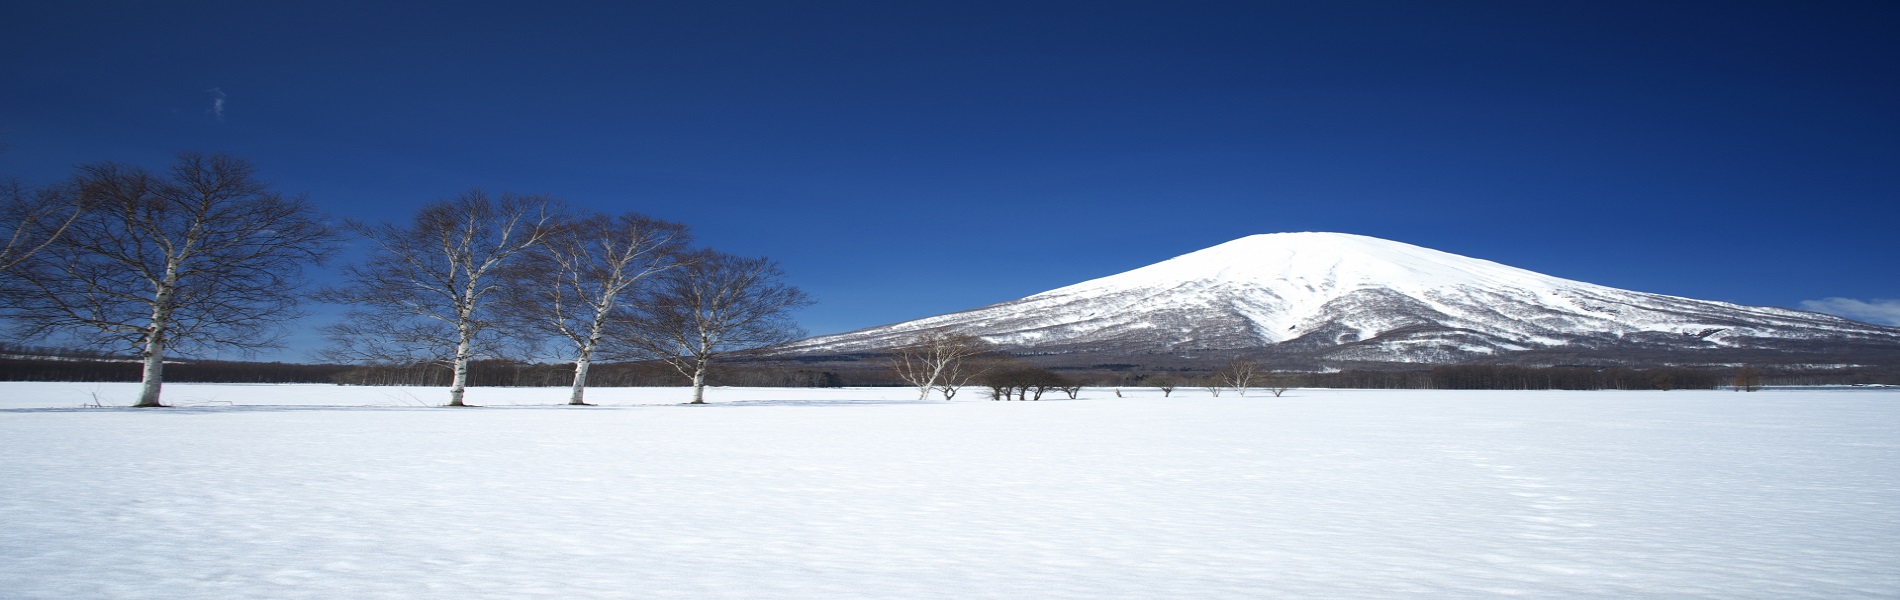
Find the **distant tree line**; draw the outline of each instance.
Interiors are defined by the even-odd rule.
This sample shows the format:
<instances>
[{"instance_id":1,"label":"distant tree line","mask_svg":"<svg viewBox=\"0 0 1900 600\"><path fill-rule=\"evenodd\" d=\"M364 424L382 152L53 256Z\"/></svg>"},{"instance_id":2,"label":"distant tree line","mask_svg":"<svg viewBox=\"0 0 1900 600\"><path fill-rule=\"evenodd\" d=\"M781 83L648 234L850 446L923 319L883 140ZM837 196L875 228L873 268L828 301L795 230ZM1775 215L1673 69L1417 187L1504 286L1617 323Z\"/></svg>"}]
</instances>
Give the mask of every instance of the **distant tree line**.
<instances>
[{"instance_id":1,"label":"distant tree line","mask_svg":"<svg viewBox=\"0 0 1900 600\"><path fill-rule=\"evenodd\" d=\"M334 383L336 377L354 368L347 365L303 364L274 362L191 361L166 364L166 377L169 381L195 383ZM136 360L107 361L87 359L72 360L21 358L0 358L0 381L139 382L143 374L143 363Z\"/></svg>"},{"instance_id":2,"label":"distant tree line","mask_svg":"<svg viewBox=\"0 0 1900 600\"><path fill-rule=\"evenodd\" d=\"M1457 365L1435 367L1429 372L1432 389L1543 390L1647 390L1712 389L1727 382L1723 374L1715 371L1683 368L1629 369L1598 369L1553 367L1545 368L1505 365Z\"/></svg>"},{"instance_id":3,"label":"distant tree line","mask_svg":"<svg viewBox=\"0 0 1900 600\"><path fill-rule=\"evenodd\" d=\"M94 348L76 348L57 346L26 344L14 342L0 341L0 356L15 358L24 358L114 360L131 360L132 355Z\"/></svg>"},{"instance_id":4,"label":"distant tree line","mask_svg":"<svg viewBox=\"0 0 1900 600\"><path fill-rule=\"evenodd\" d=\"M1298 376L1301 387L1320 388L1382 389L1426 389L1432 387L1432 377L1429 371L1391 371L1347 370L1328 373L1305 373Z\"/></svg>"}]
</instances>

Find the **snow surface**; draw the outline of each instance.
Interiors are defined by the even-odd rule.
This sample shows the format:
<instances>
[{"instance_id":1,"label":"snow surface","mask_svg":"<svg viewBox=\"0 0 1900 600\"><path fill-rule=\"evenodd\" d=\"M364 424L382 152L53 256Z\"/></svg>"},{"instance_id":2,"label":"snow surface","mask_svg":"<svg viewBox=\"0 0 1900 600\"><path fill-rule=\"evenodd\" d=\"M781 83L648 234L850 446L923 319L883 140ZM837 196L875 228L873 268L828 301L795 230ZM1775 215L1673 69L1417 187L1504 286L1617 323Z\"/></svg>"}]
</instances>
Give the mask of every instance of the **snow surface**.
<instances>
[{"instance_id":1,"label":"snow surface","mask_svg":"<svg viewBox=\"0 0 1900 600\"><path fill-rule=\"evenodd\" d=\"M712 406L678 406L681 389L593 389L603 407L557 407L563 389L471 389L472 409L423 408L446 398L442 389L172 384L166 388L174 409L77 408L94 400L126 405L137 393L129 384L0 383L0 598L1422 598L1895 598L1900 585L1900 390L1717 392L1466 392L1294 390L1286 398L1135 391L1085 390L1082 400L914 402L900 389L712 389Z\"/></svg>"}]
</instances>

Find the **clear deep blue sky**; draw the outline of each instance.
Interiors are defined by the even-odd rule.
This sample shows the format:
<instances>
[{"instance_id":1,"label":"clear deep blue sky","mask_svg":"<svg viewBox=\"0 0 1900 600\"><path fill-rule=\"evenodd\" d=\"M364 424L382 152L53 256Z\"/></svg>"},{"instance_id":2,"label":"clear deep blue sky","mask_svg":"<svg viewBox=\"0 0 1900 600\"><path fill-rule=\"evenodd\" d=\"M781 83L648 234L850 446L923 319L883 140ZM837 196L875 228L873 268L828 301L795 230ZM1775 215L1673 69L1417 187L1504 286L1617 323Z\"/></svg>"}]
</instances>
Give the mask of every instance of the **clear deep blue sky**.
<instances>
[{"instance_id":1,"label":"clear deep blue sky","mask_svg":"<svg viewBox=\"0 0 1900 600\"><path fill-rule=\"evenodd\" d=\"M532 2L374 5L256 2L7 3L0 21L0 175L41 183L64 177L76 163L111 160L163 168L177 150L227 151L250 158L281 191L306 194L335 216L401 220L423 203L473 188L553 195L604 211L636 210L693 225L700 241L734 253L771 256L822 303L799 315L813 334L834 332L967 309L1126 270L1253 233L1332 230L1383 237L1594 283L1699 298L1791 307L1830 296L1870 301L1900 297L1900 4L1888 2L720 2L618 2L614 8Z\"/></svg>"}]
</instances>

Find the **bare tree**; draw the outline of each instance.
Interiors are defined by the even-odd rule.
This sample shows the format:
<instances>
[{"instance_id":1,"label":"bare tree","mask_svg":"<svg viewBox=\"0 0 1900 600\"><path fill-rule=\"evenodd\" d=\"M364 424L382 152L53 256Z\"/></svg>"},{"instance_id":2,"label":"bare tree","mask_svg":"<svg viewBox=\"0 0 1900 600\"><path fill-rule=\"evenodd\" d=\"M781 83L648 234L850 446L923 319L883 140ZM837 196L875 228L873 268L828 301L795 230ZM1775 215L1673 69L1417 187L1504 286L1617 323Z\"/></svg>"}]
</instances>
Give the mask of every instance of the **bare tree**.
<instances>
[{"instance_id":1,"label":"bare tree","mask_svg":"<svg viewBox=\"0 0 1900 600\"><path fill-rule=\"evenodd\" d=\"M1260 364L1255 360L1243 357L1230 360L1225 367L1214 375L1228 387L1235 389L1238 395L1244 397L1245 393L1260 369Z\"/></svg>"},{"instance_id":2,"label":"bare tree","mask_svg":"<svg viewBox=\"0 0 1900 600\"><path fill-rule=\"evenodd\" d=\"M1051 390L1067 390L1074 385L1069 378L1050 370L1042 368L1035 368L1027 374L1028 378L1025 382L1029 387L1029 391L1033 393L1032 400L1039 401L1041 396ZM1079 392L1080 387L1075 385L1075 390Z\"/></svg>"},{"instance_id":3,"label":"bare tree","mask_svg":"<svg viewBox=\"0 0 1900 600\"><path fill-rule=\"evenodd\" d=\"M991 370L1003 364L998 355L988 352L972 356L956 362L945 371L942 378L937 385L937 389L942 393L946 401L952 400L962 388L978 380Z\"/></svg>"},{"instance_id":4,"label":"bare tree","mask_svg":"<svg viewBox=\"0 0 1900 600\"><path fill-rule=\"evenodd\" d=\"M1742 365L1735 373L1732 383L1732 388L1736 391L1754 392L1762 389L1760 371L1751 365Z\"/></svg>"},{"instance_id":5,"label":"bare tree","mask_svg":"<svg viewBox=\"0 0 1900 600\"><path fill-rule=\"evenodd\" d=\"M615 217L596 213L583 215L562 224L541 245L531 248L508 273L512 282L503 289L508 300L503 305L509 315L531 325L533 330L568 342L574 367L569 405L583 405L591 364L600 351L614 312L654 275L676 267L689 239L686 226L630 212Z\"/></svg>"},{"instance_id":6,"label":"bare tree","mask_svg":"<svg viewBox=\"0 0 1900 600\"><path fill-rule=\"evenodd\" d=\"M1275 373L1270 373L1263 377L1261 382L1264 389L1271 393L1276 398L1281 397L1286 392L1293 389L1294 380L1292 376Z\"/></svg>"},{"instance_id":7,"label":"bare tree","mask_svg":"<svg viewBox=\"0 0 1900 600\"><path fill-rule=\"evenodd\" d=\"M900 379L919 389L919 400L927 399L931 390L943 387L952 379L968 380L969 376L964 373L964 363L971 358L989 351L991 345L975 335L941 331L930 331L918 335L908 343L893 349L884 362ZM945 389L946 401L954 396L954 389ZM962 387L960 382L952 387Z\"/></svg>"},{"instance_id":8,"label":"bare tree","mask_svg":"<svg viewBox=\"0 0 1900 600\"><path fill-rule=\"evenodd\" d=\"M993 401L1002 401L1011 400L1021 386L1017 385L1024 380L1023 374L1030 366L1011 356L1000 354L992 354L981 357L981 372L973 376L970 381L989 389L989 398Z\"/></svg>"},{"instance_id":9,"label":"bare tree","mask_svg":"<svg viewBox=\"0 0 1900 600\"><path fill-rule=\"evenodd\" d=\"M547 197L504 194L494 198L476 189L449 200L437 201L422 208L409 224L346 222L348 229L372 244L370 257L342 269L346 284L324 290L324 300L349 306L343 321L324 327L333 346L324 353L331 360L408 364L434 362L452 370L449 406L463 406L470 361L478 355L493 352L500 342L492 305L505 280L499 273L521 254L538 245L554 230L559 204Z\"/></svg>"},{"instance_id":10,"label":"bare tree","mask_svg":"<svg viewBox=\"0 0 1900 600\"><path fill-rule=\"evenodd\" d=\"M0 249L0 272L8 271L56 239L78 218L82 211L79 195L67 185L33 190L27 189L16 180L0 181L0 226L12 228Z\"/></svg>"},{"instance_id":11,"label":"bare tree","mask_svg":"<svg viewBox=\"0 0 1900 600\"><path fill-rule=\"evenodd\" d=\"M1214 397L1219 397L1222 389L1226 388L1227 384L1220 376L1214 374L1210 374L1196 379L1196 384L1206 390Z\"/></svg>"},{"instance_id":12,"label":"bare tree","mask_svg":"<svg viewBox=\"0 0 1900 600\"><path fill-rule=\"evenodd\" d=\"M616 338L673 367L692 381L692 404L704 404L704 389L708 367L720 356L792 341L803 336L803 330L790 320L790 311L812 304L808 296L797 288L780 282L783 272L771 259L745 258L705 249L682 257L681 265L660 275L652 293L624 312L623 327Z\"/></svg>"},{"instance_id":13,"label":"bare tree","mask_svg":"<svg viewBox=\"0 0 1900 600\"><path fill-rule=\"evenodd\" d=\"M1069 399L1077 399L1080 392L1085 386L1084 382L1075 379L1063 378L1065 379L1053 387L1065 393Z\"/></svg>"},{"instance_id":14,"label":"bare tree","mask_svg":"<svg viewBox=\"0 0 1900 600\"><path fill-rule=\"evenodd\" d=\"M1179 385L1179 379L1173 376L1164 374L1160 374L1149 377L1145 382L1151 386L1161 390L1164 394L1164 398L1170 396L1172 391Z\"/></svg>"},{"instance_id":15,"label":"bare tree","mask_svg":"<svg viewBox=\"0 0 1900 600\"><path fill-rule=\"evenodd\" d=\"M180 153L176 164L164 175L109 162L82 166L70 186L87 208L60 235L14 269L21 283L13 314L25 337L67 332L96 345L128 344L144 362L139 407L160 407L165 357L174 349L225 348L247 353L276 345L284 324L295 318L302 267L322 261L335 247L336 234L304 199L283 197L255 178L253 164L224 154Z\"/></svg>"}]
</instances>

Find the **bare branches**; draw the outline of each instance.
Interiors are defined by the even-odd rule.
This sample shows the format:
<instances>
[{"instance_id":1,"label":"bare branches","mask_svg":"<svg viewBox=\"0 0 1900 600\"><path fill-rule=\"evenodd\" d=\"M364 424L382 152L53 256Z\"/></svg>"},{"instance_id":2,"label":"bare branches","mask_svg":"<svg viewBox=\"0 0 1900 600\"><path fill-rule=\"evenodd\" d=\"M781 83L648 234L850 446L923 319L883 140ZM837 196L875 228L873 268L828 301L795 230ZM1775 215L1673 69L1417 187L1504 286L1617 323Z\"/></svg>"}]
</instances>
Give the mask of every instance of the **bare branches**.
<instances>
[{"instance_id":1,"label":"bare branches","mask_svg":"<svg viewBox=\"0 0 1900 600\"><path fill-rule=\"evenodd\" d=\"M11 227L10 232L5 232L4 246L0 246L0 272L8 271L58 238L83 211L77 194L67 187L52 187L30 191L14 180L0 181L0 227Z\"/></svg>"},{"instance_id":2,"label":"bare branches","mask_svg":"<svg viewBox=\"0 0 1900 600\"><path fill-rule=\"evenodd\" d=\"M1294 388L1294 382L1293 378L1283 374L1270 374L1265 378L1262 388L1268 391L1275 397L1282 397L1284 393Z\"/></svg>"},{"instance_id":3,"label":"bare branches","mask_svg":"<svg viewBox=\"0 0 1900 600\"><path fill-rule=\"evenodd\" d=\"M146 387L139 406L158 406L164 355L172 348L228 348L246 352L274 345L283 332L281 325L295 318L302 267L321 261L333 250L336 235L304 199L282 197L256 178L251 163L229 155L184 153L165 175L109 162L83 166L67 187L86 208L58 236L13 269L20 283L14 316L24 336L66 333L97 345L137 348L146 365Z\"/></svg>"},{"instance_id":4,"label":"bare branches","mask_svg":"<svg viewBox=\"0 0 1900 600\"><path fill-rule=\"evenodd\" d=\"M937 382L936 387L947 401L952 400L961 389L983 378L992 370L1006 364L1003 356L994 352L993 346L978 339L984 347L984 351L953 362L943 371L941 379Z\"/></svg>"},{"instance_id":5,"label":"bare branches","mask_svg":"<svg viewBox=\"0 0 1900 600\"><path fill-rule=\"evenodd\" d=\"M884 362L900 379L918 388L920 400L927 399L931 389L941 389L947 401L952 399L958 390L980 372L980 365L968 359L990 351L992 347L989 343L973 335L940 331L932 331L918 335L909 343L892 350Z\"/></svg>"},{"instance_id":6,"label":"bare branches","mask_svg":"<svg viewBox=\"0 0 1900 600\"><path fill-rule=\"evenodd\" d=\"M991 400L1020 400L1039 401L1043 394L1052 389L1062 390L1072 398L1080 391L1080 384L1052 371L1010 359L1000 360L979 378L980 383L990 388Z\"/></svg>"},{"instance_id":7,"label":"bare branches","mask_svg":"<svg viewBox=\"0 0 1900 600\"><path fill-rule=\"evenodd\" d=\"M1228 384L1220 377L1214 373L1195 379L1195 385L1209 392L1212 397L1219 397L1222 391Z\"/></svg>"},{"instance_id":8,"label":"bare branches","mask_svg":"<svg viewBox=\"0 0 1900 600\"><path fill-rule=\"evenodd\" d=\"M1732 390L1754 392L1762 388L1760 370L1753 366L1744 364L1736 372L1732 381Z\"/></svg>"},{"instance_id":9,"label":"bare branches","mask_svg":"<svg viewBox=\"0 0 1900 600\"><path fill-rule=\"evenodd\" d=\"M703 249L682 258L680 267L662 273L652 293L617 319L616 339L675 368L693 381L693 404L703 403L706 369L717 356L788 342L804 334L790 319L790 312L813 303L805 293L779 281L784 272L770 259L741 257Z\"/></svg>"},{"instance_id":10,"label":"bare branches","mask_svg":"<svg viewBox=\"0 0 1900 600\"><path fill-rule=\"evenodd\" d=\"M454 370L450 406L462 406L469 360L480 353L493 351L498 341L490 305L507 278L499 276L512 260L543 242L557 227L557 202L545 197L503 194L495 198L477 189L454 198L425 205L409 224L347 222L350 231L375 245L370 258L343 268L346 284L323 291L324 300L351 306L344 321L325 328L334 346L325 354L333 360L401 363L431 360Z\"/></svg>"},{"instance_id":11,"label":"bare branches","mask_svg":"<svg viewBox=\"0 0 1900 600\"><path fill-rule=\"evenodd\" d=\"M1146 384L1163 392L1164 397L1170 397L1173 390L1180 386L1180 380L1172 375L1162 374L1158 374L1147 378L1145 382Z\"/></svg>"},{"instance_id":12,"label":"bare branches","mask_svg":"<svg viewBox=\"0 0 1900 600\"><path fill-rule=\"evenodd\" d=\"M1222 369L1212 376L1228 387L1233 388L1239 396L1244 396L1247 390L1260 370L1261 364L1252 358L1234 358Z\"/></svg>"},{"instance_id":13,"label":"bare branches","mask_svg":"<svg viewBox=\"0 0 1900 600\"><path fill-rule=\"evenodd\" d=\"M689 238L686 226L630 212L614 217L596 213L583 215L560 224L540 245L530 249L510 271L503 309L512 317L528 325L532 332L558 338L568 343L575 368L570 404L583 405L588 371L596 353L600 351L612 314L655 275L679 266Z\"/></svg>"}]
</instances>

